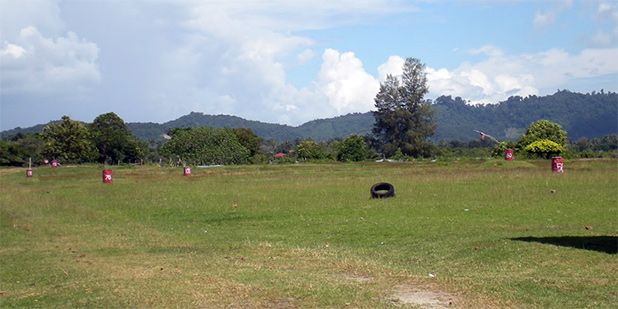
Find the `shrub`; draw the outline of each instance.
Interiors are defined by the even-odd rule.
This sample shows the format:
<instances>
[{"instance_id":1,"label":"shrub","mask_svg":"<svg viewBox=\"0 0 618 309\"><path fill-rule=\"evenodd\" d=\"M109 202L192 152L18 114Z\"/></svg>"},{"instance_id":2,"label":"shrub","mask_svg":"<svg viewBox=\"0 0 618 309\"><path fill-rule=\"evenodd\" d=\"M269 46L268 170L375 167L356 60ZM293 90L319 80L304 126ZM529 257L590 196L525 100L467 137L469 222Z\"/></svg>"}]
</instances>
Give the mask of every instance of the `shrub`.
<instances>
[{"instance_id":1,"label":"shrub","mask_svg":"<svg viewBox=\"0 0 618 309\"><path fill-rule=\"evenodd\" d=\"M564 152L564 148L556 142L546 139L542 139L533 142L524 148L525 151L531 154L533 154L539 157L547 159L553 156L556 156L563 152Z\"/></svg>"},{"instance_id":2,"label":"shrub","mask_svg":"<svg viewBox=\"0 0 618 309\"><path fill-rule=\"evenodd\" d=\"M510 141L505 141L507 142L502 142L495 146L492 150L491 156L494 157L503 157L506 149L515 149L516 144L514 142Z\"/></svg>"},{"instance_id":3,"label":"shrub","mask_svg":"<svg viewBox=\"0 0 618 309\"><path fill-rule=\"evenodd\" d=\"M364 138L360 137L355 134L352 134L341 143L337 157L338 161L345 162L358 162L367 159L367 152L366 147L364 143Z\"/></svg>"}]
</instances>

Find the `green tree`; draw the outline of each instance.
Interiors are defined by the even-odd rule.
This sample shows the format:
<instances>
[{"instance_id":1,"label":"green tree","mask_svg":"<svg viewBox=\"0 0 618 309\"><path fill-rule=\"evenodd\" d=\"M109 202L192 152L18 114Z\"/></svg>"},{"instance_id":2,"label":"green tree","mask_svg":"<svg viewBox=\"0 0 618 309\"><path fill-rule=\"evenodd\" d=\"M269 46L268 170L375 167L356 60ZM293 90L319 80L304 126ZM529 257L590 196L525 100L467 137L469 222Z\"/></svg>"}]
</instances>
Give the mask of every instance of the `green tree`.
<instances>
[{"instance_id":1,"label":"green tree","mask_svg":"<svg viewBox=\"0 0 618 309\"><path fill-rule=\"evenodd\" d=\"M277 153L282 153L289 154L289 153L294 151L295 146L288 140L286 140L282 142L277 144L274 149L274 152Z\"/></svg>"},{"instance_id":2,"label":"green tree","mask_svg":"<svg viewBox=\"0 0 618 309\"><path fill-rule=\"evenodd\" d=\"M593 140L590 139L586 137L581 137L575 142L573 146L575 147L577 151L583 151L592 149L593 145Z\"/></svg>"},{"instance_id":3,"label":"green tree","mask_svg":"<svg viewBox=\"0 0 618 309\"><path fill-rule=\"evenodd\" d=\"M255 155L261 153L260 147L262 139L255 134L253 132L250 128L235 128L231 130L236 136L241 145L242 145L250 151L250 157Z\"/></svg>"},{"instance_id":4,"label":"green tree","mask_svg":"<svg viewBox=\"0 0 618 309\"><path fill-rule=\"evenodd\" d=\"M552 141L563 147L566 145L567 139L567 132L563 130L560 125L550 121L546 120L538 120L527 127L524 134L519 139L516 146L520 149L525 149L529 145L534 142L538 140L543 140L543 139Z\"/></svg>"},{"instance_id":5,"label":"green tree","mask_svg":"<svg viewBox=\"0 0 618 309\"><path fill-rule=\"evenodd\" d=\"M28 133L24 135L20 133L15 135L9 140L0 141L0 165L17 166L24 166L28 164L30 157L35 165L43 160L41 153L43 145L43 141L37 133Z\"/></svg>"},{"instance_id":6,"label":"green tree","mask_svg":"<svg viewBox=\"0 0 618 309\"><path fill-rule=\"evenodd\" d=\"M25 162L21 150L18 146L16 142L10 141L0 140L0 165L5 166L23 166L24 162Z\"/></svg>"},{"instance_id":7,"label":"green tree","mask_svg":"<svg viewBox=\"0 0 618 309\"><path fill-rule=\"evenodd\" d=\"M161 147L161 154L172 159L179 159L185 164L195 165L210 164L247 164L249 161L250 151L245 147L241 145L233 131L231 129L199 127L195 128L171 129L168 134L171 138L168 142Z\"/></svg>"},{"instance_id":8,"label":"green tree","mask_svg":"<svg viewBox=\"0 0 618 309\"><path fill-rule=\"evenodd\" d=\"M381 83L379 91L374 99L376 110L372 112L375 119L373 132L383 153L387 156L391 156L400 148L405 155L412 156L430 156L434 146L427 139L434 134L436 126L434 122L433 111L428 101L423 98L428 91L426 74L424 72L425 65L415 58L408 58L404 64L401 80L389 74L384 83Z\"/></svg>"},{"instance_id":9,"label":"green tree","mask_svg":"<svg viewBox=\"0 0 618 309\"><path fill-rule=\"evenodd\" d=\"M608 134L601 137L599 141L600 145L604 145L607 150L617 150L618 148L618 135L614 133L610 134Z\"/></svg>"},{"instance_id":10,"label":"green tree","mask_svg":"<svg viewBox=\"0 0 618 309\"><path fill-rule=\"evenodd\" d=\"M93 156L92 146L90 140L90 135L87 128L79 122L71 120L69 116L63 116L61 122L56 124L50 124L43 129L41 136L44 141L42 152L43 155L51 159L59 159L68 163L81 163L91 160Z\"/></svg>"},{"instance_id":11,"label":"green tree","mask_svg":"<svg viewBox=\"0 0 618 309\"><path fill-rule=\"evenodd\" d=\"M308 139L300 142L297 146L296 154L299 159L312 160L324 160L330 158L330 154L324 150L323 145L317 143L310 139Z\"/></svg>"},{"instance_id":12,"label":"green tree","mask_svg":"<svg viewBox=\"0 0 618 309\"><path fill-rule=\"evenodd\" d=\"M364 138L356 135L357 134L352 134L343 141L341 142L337 156L337 161L348 162L358 162L367 159L367 150L364 142Z\"/></svg>"},{"instance_id":13,"label":"green tree","mask_svg":"<svg viewBox=\"0 0 618 309\"><path fill-rule=\"evenodd\" d=\"M98 156L97 161L100 163L107 163L108 159L112 161L108 163L119 162L127 163L143 159L145 150L135 138L131 135L127 126L123 120L113 112L100 115L94 119L93 123L89 124L88 127L93 143L98 151Z\"/></svg>"},{"instance_id":14,"label":"green tree","mask_svg":"<svg viewBox=\"0 0 618 309\"><path fill-rule=\"evenodd\" d=\"M268 162L268 158L262 153L261 148L262 139L258 136L249 128L233 128L232 131L236 136L240 144L249 150L250 154L250 163L255 164Z\"/></svg>"}]
</instances>

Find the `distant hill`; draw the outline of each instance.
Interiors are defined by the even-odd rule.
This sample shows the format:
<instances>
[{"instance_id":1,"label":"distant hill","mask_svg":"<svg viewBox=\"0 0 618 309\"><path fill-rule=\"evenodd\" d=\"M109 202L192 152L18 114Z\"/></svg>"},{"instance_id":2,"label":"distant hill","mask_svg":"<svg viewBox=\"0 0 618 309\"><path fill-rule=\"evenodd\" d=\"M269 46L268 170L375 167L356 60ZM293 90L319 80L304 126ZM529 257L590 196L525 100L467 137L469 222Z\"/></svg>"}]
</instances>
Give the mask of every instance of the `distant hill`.
<instances>
[{"instance_id":1,"label":"distant hill","mask_svg":"<svg viewBox=\"0 0 618 309\"><path fill-rule=\"evenodd\" d=\"M363 135L370 134L372 130L374 121L374 115L370 112L365 113L355 113L328 119L319 119L308 122L298 127L297 129L305 138L310 137L316 141L321 141L328 140L332 138L345 138L351 134Z\"/></svg>"},{"instance_id":2,"label":"distant hill","mask_svg":"<svg viewBox=\"0 0 618 309\"><path fill-rule=\"evenodd\" d=\"M174 128L182 128L203 126L217 128L227 127L232 128L242 127L251 128L254 133L265 139L269 139L284 140L289 139L289 136L296 136L292 132L295 128L290 126L265 123L257 121L246 120L237 116L221 115L208 115L197 112L193 112L174 120L162 124L150 123L126 123L133 134L142 140L147 141L151 139L161 139L161 135L168 133L169 129Z\"/></svg>"},{"instance_id":3,"label":"distant hill","mask_svg":"<svg viewBox=\"0 0 618 309\"><path fill-rule=\"evenodd\" d=\"M251 128L254 133L264 139L274 139L279 141L311 138L316 141L322 141L340 137L344 138L351 134L355 133L361 135L370 133L373 125L373 115L370 113L355 113L328 119L320 119L311 121L297 127L246 120L237 116L221 115L209 115L197 112L193 112L174 120L162 124L150 123L126 123L132 134L143 140L147 141L152 138L159 139L172 128L177 128L196 127L203 126L216 128L225 127L231 128L242 127Z\"/></svg>"},{"instance_id":4,"label":"distant hill","mask_svg":"<svg viewBox=\"0 0 618 309\"><path fill-rule=\"evenodd\" d=\"M587 94L575 93L564 90L548 96L529 96L525 98L514 96L503 102L496 104L481 105L477 106L467 104L464 100L458 97L454 99L450 96L441 96L432 103L437 115L438 126L433 140L455 140L466 141L479 136L471 130L477 129L493 136L500 140L517 140L524 132L526 127L533 122L543 119L557 123L566 131L568 138L574 141L582 137L594 138L613 133L618 133L618 93L595 92Z\"/></svg>"},{"instance_id":5,"label":"distant hill","mask_svg":"<svg viewBox=\"0 0 618 309\"><path fill-rule=\"evenodd\" d=\"M44 128L48 125L53 123L57 123L59 121L51 121L46 124L39 124L31 127L25 128L18 127L16 128L0 132L0 138L4 138L5 136L9 136L14 135L19 133L23 134L34 133L38 133L42 132Z\"/></svg>"},{"instance_id":6,"label":"distant hill","mask_svg":"<svg viewBox=\"0 0 618 309\"><path fill-rule=\"evenodd\" d=\"M442 96L432 102L438 125L432 141L448 141L452 140L467 141L477 139L478 135L473 130L481 130L501 140L517 140L529 124L541 119L545 119L560 124L567 132L570 139L575 141L581 137L592 138L618 132L618 94L610 92L596 92L585 94L571 92L564 90L548 96L529 96L525 98L514 96L503 102L485 105L470 105L460 97ZM176 119L162 124L152 123L126 123L132 134L145 141L153 140L163 140L162 135L167 133L170 128L179 128L204 126L217 128L222 127L234 128L239 127L251 128L254 133L264 139L274 139L280 141L311 138L317 142L337 138L344 138L352 134L364 135L371 133L374 120L372 113L354 113L332 118L313 120L296 127L248 120L236 116L222 115L207 115L196 111ZM21 128L0 132L0 137L8 136L20 133L39 133L47 125L42 124L28 128Z\"/></svg>"}]
</instances>

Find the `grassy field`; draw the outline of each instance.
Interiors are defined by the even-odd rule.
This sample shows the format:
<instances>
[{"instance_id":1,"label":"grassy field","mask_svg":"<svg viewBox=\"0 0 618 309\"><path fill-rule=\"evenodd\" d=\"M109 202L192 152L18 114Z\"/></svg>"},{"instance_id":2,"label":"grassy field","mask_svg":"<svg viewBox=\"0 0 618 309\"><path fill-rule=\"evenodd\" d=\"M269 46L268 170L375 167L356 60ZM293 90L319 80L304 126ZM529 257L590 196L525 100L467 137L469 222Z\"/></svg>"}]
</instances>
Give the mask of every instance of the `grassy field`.
<instances>
[{"instance_id":1,"label":"grassy field","mask_svg":"<svg viewBox=\"0 0 618 309\"><path fill-rule=\"evenodd\" d=\"M101 166L71 166L34 168L34 177L26 178L25 169L0 169L0 307L89 308L310 308L374 308L398 306L477 308L614 308L618 302L618 165L616 160L585 160L565 162L565 173L552 173L549 161L497 161L282 165L193 168L191 177L184 177L182 168L162 168L154 166L113 167L113 184L102 184ZM389 182L395 186L395 198L371 199L369 189L376 182Z\"/></svg>"}]
</instances>

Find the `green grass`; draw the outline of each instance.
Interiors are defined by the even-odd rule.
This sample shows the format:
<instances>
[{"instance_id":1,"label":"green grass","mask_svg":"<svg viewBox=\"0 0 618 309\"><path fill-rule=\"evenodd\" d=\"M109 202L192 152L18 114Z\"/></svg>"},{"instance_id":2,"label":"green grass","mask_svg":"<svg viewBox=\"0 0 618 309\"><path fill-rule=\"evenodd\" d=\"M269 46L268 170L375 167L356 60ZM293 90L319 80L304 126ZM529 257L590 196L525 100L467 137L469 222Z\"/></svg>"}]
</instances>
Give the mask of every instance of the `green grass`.
<instances>
[{"instance_id":1,"label":"green grass","mask_svg":"<svg viewBox=\"0 0 618 309\"><path fill-rule=\"evenodd\" d=\"M100 166L36 168L32 179L25 178L25 169L0 169L0 307L190 308L195 307L389 307L396 303L395 291L402 286L445 293L453 297L454 307L537 308L613 308L618 300L617 227L617 160L586 160L566 162L564 174L552 173L549 161L513 161L492 160L487 162L322 164L193 168L191 177L184 177L182 168L136 167L113 167L113 184L102 184ZM396 198L370 199L370 186L383 181L394 184Z\"/></svg>"}]
</instances>

